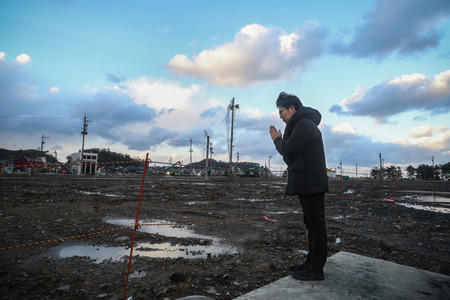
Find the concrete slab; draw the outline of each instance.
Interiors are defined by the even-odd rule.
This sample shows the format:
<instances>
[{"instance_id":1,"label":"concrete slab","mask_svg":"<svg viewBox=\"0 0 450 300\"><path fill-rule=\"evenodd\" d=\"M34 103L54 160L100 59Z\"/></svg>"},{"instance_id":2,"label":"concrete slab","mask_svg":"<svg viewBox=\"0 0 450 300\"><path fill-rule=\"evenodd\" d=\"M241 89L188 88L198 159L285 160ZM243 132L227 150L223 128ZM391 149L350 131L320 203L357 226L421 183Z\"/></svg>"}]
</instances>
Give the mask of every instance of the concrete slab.
<instances>
[{"instance_id":1,"label":"concrete slab","mask_svg":"<svg viewBox=\"0 0 450 300\"><path fill-rule=\"evenodd\" d=\"M414 299L450 299L450 276L435 273L378 259L371 258L347 252L340 252L328 258L325 268L325 280L312 282L295 280L292 276L288 276L237 298L234 300L280 300L323 299L393 299L398 300L403 299L407 300Z\"/></svg>"}]
</instances>

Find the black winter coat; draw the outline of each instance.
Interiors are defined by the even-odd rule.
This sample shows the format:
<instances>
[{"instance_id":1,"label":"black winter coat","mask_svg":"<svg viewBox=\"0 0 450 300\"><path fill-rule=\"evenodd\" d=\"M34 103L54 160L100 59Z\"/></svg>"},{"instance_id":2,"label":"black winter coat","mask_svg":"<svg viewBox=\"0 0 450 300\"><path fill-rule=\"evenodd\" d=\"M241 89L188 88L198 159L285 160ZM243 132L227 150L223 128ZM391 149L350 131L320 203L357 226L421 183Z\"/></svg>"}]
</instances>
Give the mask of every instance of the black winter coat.
<instances>
[{"instance_id":1,"label":"black winter coat","mask_svg":"<svg viewBox=\"0 0 450 300\"><path fill-rule=\"evenodd\" d=\"M288 167L288 183L286 189L286 195L298 195L322 193L328 192L328 181L326 169L324 150L321 132L317 126L321 120L321 114L316 110L312 108L302 106L295 113L288 122L285 129L283 137L273 140L276 148L283 158Z\"/></svg>"}]
</instances>

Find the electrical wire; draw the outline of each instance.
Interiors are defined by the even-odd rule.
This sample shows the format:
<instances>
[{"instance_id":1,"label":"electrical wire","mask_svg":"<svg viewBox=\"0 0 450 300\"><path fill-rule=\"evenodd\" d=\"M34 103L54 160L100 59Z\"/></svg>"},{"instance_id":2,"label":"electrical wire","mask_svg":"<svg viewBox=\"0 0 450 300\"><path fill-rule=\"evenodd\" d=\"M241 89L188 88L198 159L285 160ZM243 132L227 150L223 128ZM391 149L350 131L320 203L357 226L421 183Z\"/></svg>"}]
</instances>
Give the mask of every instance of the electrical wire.
<instances>
[{"instance_id":1,"label":"electrical wire","mask_svg":"<svg viewBox=\"0 0 450 300\"><path fill-rule=\"evenodd\" d=\"M31 117L33 116L27 117L4 117L0 116L0 120L12 120L29 119L79 119L79 117Z\"/></svg>"}]
</instances>

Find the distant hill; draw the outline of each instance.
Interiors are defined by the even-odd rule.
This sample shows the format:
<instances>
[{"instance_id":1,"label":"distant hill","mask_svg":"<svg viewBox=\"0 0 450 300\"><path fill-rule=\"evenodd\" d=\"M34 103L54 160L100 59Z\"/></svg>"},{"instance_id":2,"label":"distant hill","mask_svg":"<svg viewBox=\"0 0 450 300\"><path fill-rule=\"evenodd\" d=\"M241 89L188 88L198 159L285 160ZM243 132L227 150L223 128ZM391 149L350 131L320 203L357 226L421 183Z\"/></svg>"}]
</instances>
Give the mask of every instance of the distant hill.
<instances>
[{"instance_id":1,"label":"distant hill","mask_svg":"<svg viewBox=\"0 0 450 300\"><path fill-rule=\"evenodd\" d=\"M39 157L43 157L45 156L47 163L58 163L54 156L51 155L34 149L22 150L13 150L1 149L0 147L0 163L5 164L14 164L16 160L23 156L26 156L34 158Z\"/></svg>"}]
</instances>

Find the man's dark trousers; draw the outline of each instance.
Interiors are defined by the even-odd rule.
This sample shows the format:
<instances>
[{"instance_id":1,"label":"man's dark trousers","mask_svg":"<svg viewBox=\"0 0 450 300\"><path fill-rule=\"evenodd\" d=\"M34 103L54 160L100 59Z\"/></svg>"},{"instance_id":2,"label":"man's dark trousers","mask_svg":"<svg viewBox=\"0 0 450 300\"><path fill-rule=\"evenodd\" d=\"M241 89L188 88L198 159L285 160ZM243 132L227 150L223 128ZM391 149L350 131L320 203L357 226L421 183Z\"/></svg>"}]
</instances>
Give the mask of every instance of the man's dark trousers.
<instances>
[{"instance_id":1,"label":"man's dark trousers","mask_svg":"<svg viewBox=\"0 0 450 300\"><path fill-rule=\"evenodd\" d=\"M309 245L308 260L314 272L322 272L327 258L327 238L325 222L324 207L324 193L318 193L320 194L298 195L303 209L304 217L304 221L308 230L308 239Z\"/></svg>"}]
</instances>

